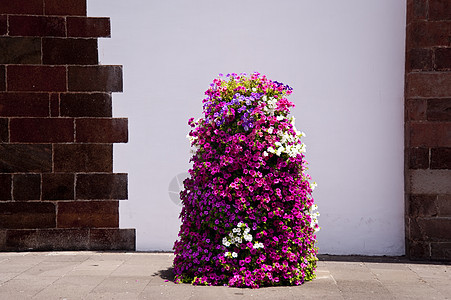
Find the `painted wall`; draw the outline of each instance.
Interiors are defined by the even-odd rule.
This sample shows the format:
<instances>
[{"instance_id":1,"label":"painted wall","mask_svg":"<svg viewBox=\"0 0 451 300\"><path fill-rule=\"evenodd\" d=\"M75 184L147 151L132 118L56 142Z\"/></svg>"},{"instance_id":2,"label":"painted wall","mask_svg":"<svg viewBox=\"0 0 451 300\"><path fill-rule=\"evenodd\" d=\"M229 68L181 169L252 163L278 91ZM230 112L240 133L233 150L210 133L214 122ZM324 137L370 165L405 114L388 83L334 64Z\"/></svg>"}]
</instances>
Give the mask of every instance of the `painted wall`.
<instances>
[{"instance_id":1,"label":"painted wall","mask_svg":"<svg viewBox=\"0 0 451 300\"><path fill-rule=\"evenodd\" d=\"M129 117L130 142L123 145L115 145L114 172L129 172L129 200L120 204L120 226L137 228L137 250L170 250L178 234L180 206L172 200L168 191L171 179L189 169L189 143L185 137L189 129L187 121L191 116L200 117L204 92L213 78L219 73L259 71L270 78L290 85L295 89L290 99L297 107L291 112L296 117L298 129L305 132L310 173L319 185L314 194L321 215L319 219L322 229L318 234L320 253L340 254L399 255L404 253L403 109L405 14L405 0L351 0L335 1L279 0L231 0L227 1L207 0L151 0L89 0L88 16L110 16L112 21L112 38L99 41L101 64L122 64L124 68L124 94L114 94L114 115Z\"/></svg>"}]
</instances>

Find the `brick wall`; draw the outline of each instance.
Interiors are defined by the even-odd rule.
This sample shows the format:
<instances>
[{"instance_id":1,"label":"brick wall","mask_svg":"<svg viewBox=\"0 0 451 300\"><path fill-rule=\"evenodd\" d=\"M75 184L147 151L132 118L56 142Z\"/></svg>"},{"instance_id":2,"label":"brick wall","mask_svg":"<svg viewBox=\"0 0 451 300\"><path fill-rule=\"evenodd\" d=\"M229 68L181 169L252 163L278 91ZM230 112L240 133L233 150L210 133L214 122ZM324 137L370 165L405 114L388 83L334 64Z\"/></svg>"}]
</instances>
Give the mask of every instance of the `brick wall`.
<instances>
[{"instance_id":1,"label":"brick wall","mask_svg":"<svg viewBox=\"0 0 451 300\"><path fill-rule=\"evenodd\" d=\"M405 114L406 170L406 235L407 255L413 259L450 260L451 256L451 4L449 0L407 0L407 7Z\"/></svg>"},{"instance_id":2,"label":"brick wall","mask_svg":"<svg viewBox=\"0 0 451 300\"><path fill-rule=\"evenodd\" d=\"M0 250L135 250L135 229L119 229L119 200L127 200L127 174L113 174L113 143L126 143L128 139L128 121L123 118L112 118L112 92L122 92L122 66L98 66L97 38L110 36L110 22L108 18L98 18L86 17L86 0L16 0L12 1L0 1Z\"/></svg>"}]
</instances>

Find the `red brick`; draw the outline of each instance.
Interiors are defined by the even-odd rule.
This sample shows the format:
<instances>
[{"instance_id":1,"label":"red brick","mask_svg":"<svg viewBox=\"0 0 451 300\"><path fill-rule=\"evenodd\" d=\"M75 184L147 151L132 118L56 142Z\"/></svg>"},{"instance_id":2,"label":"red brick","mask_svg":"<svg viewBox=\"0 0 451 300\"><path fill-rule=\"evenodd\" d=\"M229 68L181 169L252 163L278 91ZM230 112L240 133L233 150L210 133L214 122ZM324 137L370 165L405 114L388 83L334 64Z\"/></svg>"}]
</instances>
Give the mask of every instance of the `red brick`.
<instances>
[{"instance_id":1,"label":"red brick","mask_svg":"<svg viewBox=\"0 0 451 300\"><path fill-rule=\"evenodd\" d=\"M80 250L89 250L89 229L19 229L21 230L8 229L6 232L5 243L6 245L3 251L60 251L71 250L75 251Z\"/></svg>"},{"instance_id":2,"label":"red brick","mask_svg":"<svg viewBox=\"0 0 451 300\"><path fill-rule=\"evenodd\" d=\"M431 98L436 97L449 97L451 94L451 72L442 72L440 73L411 73L407 75L406 80L406 98L427 97Z\"/></svg>"},{"instance_id":3,"label":"red brick","mask_svg":"<svg viewBox=\"0 0 451 300\"><path fill-rule=\"evenodd\" d=\"M13 199L17 201L22 200L40 200L41 196L41 174L15 174L13 177Z\"/></svg>"},{"instance_id":4,"label":"red brick","mask_svg":"<svg viewBox=\"0 0 451 300\"><path fill-rule=\"evenodd\" d=\"M409 155L409 168L412 169L425 169L429 168L429 148L410 148Z\"/></svg>"},{"instance_id":5,"label":"red brick","mask_svg":"<svg viewBox=\"0 0 451 300\"><path fill-rule=\"evenodd\" d=\"M65 19L61 17L33 16L9 16L9 36L34 36L41 37L45 36L56 37L62 37L66 36Z\"/></svg>"},{"instance_id":6,"label":"red brick","mask_svg":"<svg viewBox=\"0 0 451 300\"><path fill-rule=\"evenodd\" d=\"M61 115L69 117L112 117L112 103L111 94L103 93L76 93L74 94L61 94Z\"/></svg>"},{"instance_id":7,"label":"red brick","mask_svg":"<svg viewBox=\"0 0 451 300\"><path fill-rule=\"evenodd\" d=\"M10 121L10 142L31 142L46 143L69 142L74 142L74 120L67 118L12 118Z\"/></svg>"},{"instance_id":8,"label":"red brick","mask_svg":"<svg viewBox=\"0 0 451 300\"><path fill-rule=\"evenodd\" d=\"M0 143L4 143L9 142L9 123L8 119L4 118L0 118ZM0 106L1 108L1 104L0 102Z\"/></svg>"},{"instance_id":9,"label":"red brick","mask_svg":"<svg viewBox=\"0 0 451 300\"><path fill-rule=\"evenodd\" d=\"M53 92L62 91L66 91L66 67L62 66L25 66L11 65L7 67L8 75L7 82L9 91L48 91Z\"/></svg>"},{"instance_id":10,"label":"red brick","mask_svg":"<svg viewBox=\"0 0 451 300\"><path fill-rule=\"evenodd\" d=\"M0 93L0 116L5 117L44 117L49 116L49 98L48 94L44 93Z\"/></svg>"},{"instance_id":11,"label":"red brick","mask_svg":"<svg viewBox=\"0 0 451 300\"><path fill-rule=\"evenodd\" d=\"M11 14L30 14L43 15L43 0L15 0L13 1L0 1L0 13Z\"/></svg>"},{"instance_id":12,"label":"red brick","mask_svg":"<svg viewBox=\"0 0 451 300\"><path fill-rule=\"evenodd\" d=\"M124 118L83 118L79 119L76 119L76 142L107 143L126 143L128 140L128 119Z\"/></svg>"},{"instance_id":13,"label":"red brick","mask_svg":"<svg viewBox=\"0 0 451 300\"><path fill-rule=\"evenodd\" d=\"M408 213L410 217L416 217L420 216L425 217L429 217L436 216L438 213L436 202L437 204L437 195L413 194L415 195L410 195L408 205L409 209Z\"/></svg>"},{"instance_id":14,"label":"red brick","mask_svg":"<svg viewBox=\"0 0 451 300\"><path fill-rule=\"evenodd\" d=\"M0 173L34 172L51 172L52 168L52 151L51 145L47 144L0 144Z\"/></svg>"},{"instance_id":15,"label":"red brick","mask_svg":"<svg viewBox=\"0 0 451 300\"><path fill-rule=\"evenodd\" d=\"M450 35L451 37L451 22L449 21L430 22L424 21L420 21L411 23L407 26L406 39L406 45L407 49L417 48L421 48L446 46L450 46L451 42Z\"/></svg>"},{"instance_id":16,"label":"red brick","mask_svg":"<svg viewBox=\"0 0 451 300\"><path fill-rule=\"evenodd\" d=\"M410 147L451 147L451 122L444 123L410 123Z\"/></svg>"},{"instance_id":17,"label":"red brick","mask_svg":"<svg viewBox=\"0 0 451 300\"><path fill-rule=\"evenodd\" d=\"M406 102L406 108L405 106L406 116L406 120L413 121L427 120L426 119L427 101L424 99L408 99Z\"/></svg>"},{"instance_id":18,"label":"red brick","mask_svg":"<svg viewBox=\"0 0 451 300\"><path fill-rule=\"evenodd\" d=\"M54 144L54 172L112 172L113 168L112 164L113 162L113 148L112 144Z\"/></svg>"},{"instance_id":19,"label":"red brick","mask_svg":"<svg viewBox=\"0 0 451 300\"><path fill-rule=\"evenodd\" d=\"M42 200L74 200L75 175L66 173L51 173L47 174L42 174Z\"/></svg>"},{"instance_id":20,"label":"red brick","mask_svg":"<svg viewBox=\"0 0 451 300\"><path fill-rule=\"evenodd\" d=\"M73 202L69 201L67 202L58 202L57 223L57 228L95 228L110 227L114 228L119 226L119 201L75 201Z\"/></svg>"},{"instance_id":21,"label":"red brick","mask_svg":"<svg viewBox=\"0 0 451 300\"><path fill-rule=\"evenodd\" d=\"M77 174L76 185L76 199L88 200L93 199L127 199L127 174Z\"/></svg>"},{"instance_id":22,"label":"red brick","mask_svg":"<svg viewBox=\"0 0 451 300\"><path fill-rule=\"evenodd\" d=\"M56 215L55 204L48 202L4 202L0 204L0 228L13 229L25 229L48 228L54 228L56 225Z\"/></svg>"},{"instance_id":23,"label":"red brick","mask_svg":"<svg viewBox=\"0 0 451 300\"><path fill-rule=\"evenodd\" d=\"M108 228L102 228L100 229L94 228L90 230L90 250L117 250L136 251L136 233L134 229L122 229L116 228L112 229Z\"/></svg>"},{"instance_id":24,"label":"red brick","mask_svg":"<svg viewBox=\"0 0 451 300\"><path fill-rule=\"evenodd\" d=\"M12 182L11 175L9 174L0 174L0 201L9 200L11 200L12 199L11 194L11 186Z\"/></svg>"},{"instance_id":25,"label":"red brick","mask_svg":"<svg viewBox=\"0 0 451 300\"><path fill-rule=\"evenodd\" d=\"M56 117L60 116L60 95L57 93L51 93L50 96L50 114L52 117Z\"/></svg>"},{"instance_id":26,"label":"red brick","mask_svg":"<svg viewBox=\"0 0 451 300\"><path fill-rule=\"evenodd\" d=\"M419 70L426 71L433 70L433 51L430 49L412 49L406 53L406 66L407 72L409 72L413 70Z\"/></svg>"},{"instance_id":27,"label":"red brick","mask_svg":"<svg viewBox=\"0 0 451 300\"><path fill-rule=\"evenodd\" d=\"M435 50L435 69L438 70L450 70L451 68L451 48L439 48Z\"/></svg>"},{"instance_id":28,"label":"red brick","mask_svg":"<svg viewBox=\"0 0 451 300\"><path fill-rule=\"evenodd\" d=\"M429 0L429 20L450 20L451 18L451 5L449 0Z\"/></svg>"},{"instance_id":29,"label":"red brick","mask_svg":"<svg viewBox=\"0 0 451 300\"><path fill-rule=\"evenodd\" d=\"M427 102L427 120L430 121L451 121L451 98L444 98L442 99L428 99Z\"/></svg>"},{"instance_id":30,"label":"red brick","mask_svg":"<svg viewBox=\"0 0 451 300\"><path fill-rule=\"evenodd\" d=\"M45 15L74 15L85 16L87 8L86 5L86 0L65 0L63 1L59 0L44 0L45 4Z\"/></svg>"},{"instance_id":31,"label":"red brick","mask_svg":"<svg viewBox=\"0 0 451 300\"><path fill-rule=\"evenodd\" d=\"M432 148L431 151L431 169L451 169L451 148Z\"/></svg>"},{"instance_id":32,"label":"red brick","mask_svg":"<svg viewBox=\"0 0 451 300\"><path fill-rule=\"evenodd\" d=\"M69 91L86 91L109 92L122 92L122 66L68 66L68 85Z\"/></svg>"},{"instance_id":33,"label":"red brick","mask_svg":"<svg viewBox=\"0 0 451 300\"><path fill-rule=\"evenodd\" d=\"M7 16L5 15L0 15L0 35L6 35L7 33Z\"/></svg>"},{"instance_id":34,"label":"red brick","mask_svg":"<svg viewBox=\"0 0 451 300\"><path fill-rule=\"evenodd\" d=\"M32 37L0 37L0 64L41 64L41 42L40 38Z\"/></svg>"},{"instance_id":35,"label":"red brick","mask_svg":"<svg viewBox=\"0 0 451 300\"><path fill-rule=\"evenodd\" d=\"M110 37L110 18L74 17L67 17L67 37Z\"/></svg>"},{"instance_id":36,"label":"red brick","mask_svg":"<svg viewBox=\"0 0 451 300\"><path fill-rule=\"evenodd\" d=\"M5 66L0 66L0 91L5 91L6 89L6 75L5 70L6 70Z\"/></svg>"},{"instance_id":37,"label":"red brick","mask_svg":"<svg viewBox=\"0 0 451 300\"><path fill-rule=\"evenodd\" d=\"M66 64L87 65L98 64L97 39L83 39L61 38L44 38L42 46L43 56L43 64L55 65Z\"/></svg>"}]
</instances>

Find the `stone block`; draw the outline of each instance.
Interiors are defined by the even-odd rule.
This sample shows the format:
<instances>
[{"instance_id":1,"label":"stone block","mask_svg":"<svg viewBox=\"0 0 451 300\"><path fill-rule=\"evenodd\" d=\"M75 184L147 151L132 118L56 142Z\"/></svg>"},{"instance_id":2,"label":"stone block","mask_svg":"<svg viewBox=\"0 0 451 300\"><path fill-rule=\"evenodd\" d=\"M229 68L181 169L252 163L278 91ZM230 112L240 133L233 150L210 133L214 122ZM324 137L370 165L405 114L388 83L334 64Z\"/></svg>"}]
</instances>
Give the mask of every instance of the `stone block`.
<instances>
[{"instance_id":1,"label":"stone block","mask_svg":"<svg viewBox=\"0 0 451 300\"><path fill-rule=\"evenodd\" d=\"M128 195L127 178L127 174L115 173L117 174L77 174L76 195L76 199L86 200L95 199L127 199Z\"/></svg>"},{"instance_id":2,"label":"stone block","mask_svg":"<svg viewBox=\"0 0 451 300\"><path fill-rule=\"evenodd\" d=\"M406 120L411 121L417 121L426 120L427 102L425 99L408 99L406 102L405 108L406 112Z\"/></svg>"},{"instance_id":3,"label":"stone block","mask_svg":"<svg viewBox=\"0 0 451 300\"><path fill-rule=\"evenodd\" d=\"M451 20L451 5L449 1L447 0L429 0L429 20L439 21L440 20Z\"/></svg>"},{"instance_id":4,"label":"stone block","mask_svg":"<svg viewBox=\"0 0 451 300\"><path fill-rule=\"evenodd\" d=\"M135 236L136 234L134 229L117 229L119 228L111 229L90 229L90 250L117 250L136 251L136 238Z\"/></svg>"},{"instance_id":5,"label":"stone block","mask_svg":"<svg viewBox=\"0 0 451 300\"><path fill-rule=\"evenodd\" d=\"M48 15L76 16L86 16L87 10L86 0L67 0L63 1L59 0L45 0L45 14Z\"/></svg>"},{"instance_id":6,"label":"stone block","mask_svg":"<svg viewBox=\"0 0 451 300\"><path fill-rule=\"evenodd\" d=\"M42 200L74 200L75 174L65 173L49 173L42 175Z\"/></svg>"},{"instance_id":7,"label":"stone block","mask_svg":"<svg viewBox=\"0 0 451 300\"><path fill-rule=\"evenodd\" d=\"M451 94L451 72L440 72L430 73L417 72L413 73L407 74L406 79L406 89L405 93L407 98L424 97L432 98L437 97L449 97Z\"/></svg>"},{"instance_id":8,"label":"stone block","mask_svg":"<svg viewBox=\"0 0 451 300\"><path fill-rule=\"evenodd\" d=\"M105 93L64 93L59 97L61 98L60 107L61 112L61 116L72 117L112 117L112 100L111 94Z\"/></svg>"},{"instance_id":9,"label":"stone block","mask_svg":"<svg viewBox=\"0 0 451 300\"><path fill-rule=\"evenodd\" d=\"M45 117L49 116L49 95L46 93L23 93L7 92L5 93L0 93L0 116L5 117Z\"/></svg>"},{"instance_id":10,"label":"stone block","mask_svg":"<svg viewBox=\"0 0 451 300\"><path fill-rule=\"evenodd\" d=\"M451 194L451 170L410 170L408 174L411 188L411 193L416 194Z\"/></svg>"},{"instance_id":11,"label":"stone block","mask_svg":"<svg viewBox=\"0 0 451 300\"><path fill-rule=\"evenodd\" d=\"M451 122L426 122L428 123L411 122L407 128L410 138L410 147L451 147Z\"/></svg>"},{"instance_id":12,"label":"stone block","mask_svg":"<svg viewBox=\"0 0 451 300\"><path fill-rule=\"evenodd\" d=\"M63 202L58 202L57 221L57 228L117 228L119 225L119 201L85 201Z\"/></svg>"},{"instance_id":13,"label":"stone block","mask_svg":"<svg viewBox=\"0 0 451 300\"><path fill-rule=\"evenodd\" d=\"M13 174L13 198L15 201L40 200L41 198L41 174Z\"/></svg>"},{"instance_id":14,"label":"stone block","mask_svg":"<svg viewBox=\"0 0 451 300\"><path fill-rule=\"evenodd\" d=\"M429 167L429 148L425 148L419 147L417 148L410 148L409 151L409 168L412 169L428 169Z\"/></svg>"},{"instance_id":15,"label":"stone block","mask_svg":"<svg viewBox=\"0 0 451 300\"><path fill-rule=\"evenodd\" d=\"M74 142L74 120L70 118L12 118L10 121L10 141L13 142L47 143L55 143Z\"/></svg>"},{"instance_id":16,"label":"stone block","mask_svg":"<svg viewBox=\"0 0 451 300\"><path fill-rule=\"evenodd\" d=\"M9 142L9 120L5 118L0 118L0 143L5 143ZM1 107L1 102L0 105Z\"/></svg>"},{"instance_id":17,"label":"stone block","mask_svg":"<svg viewBox=\"0 0 451 300\"><path fill-rule=\"evenodd\" d=\"M12 178L10 174L0 174L0 201L7 201L12 199L11 191L12 183Z\"/></svg>"},{"instance_id":18,"label":"stone block","mask_svg":"<svg viewBox=\"0 0 451 300\"><path fill-rule=\"evenodd\" d=\"M451 98L444 98L440 99L428 99L427 102L427 107L426 112L428 121L451 121Z\"/></svg>"},{"instance_id":19,"label":"stone block","mask_svg":"<svg viewBox=\"0 0 451 300\"><path fill-rule=\"evenodd\" d=\"M51 37L66 37L66 29L65 18L59 17L37 16L22 15L18 16L9 16L9 36L31 36L42 37L46 36Z\"/></svg>"},{"instance_id":20,"label":"stone block","mask_svg":"<svg viewBox=\"0 0 451 300\"><path fill-rule=\"evenodd\" d=\"M48 228L54 228L56 225L56 215L55 204L48 202L0 202L0 228L11 229L25 229Z\"/></svg>"},{"instance_id":21,"label":"stone block","mask_svg":"<svg viewBox=\"0 0 451 300\"><path fill-rule=\"evenodd\" d=\"M41 64L41 39L33 37L0 37L0 64Z\"/></svg>"},{"instance_id":22,"label":"stone block","mask_svg":"<svg viewBox=\"0 0 451 300\"><path fill-rule=\"evenodd\" d=\"M52 117L56 117L60 116L60 97L59 93L51 93L50 96L50 116Z\"/></svg>"},{"instance_id":23,"label":"stone block","mask_svg":"<svg viewBox=\"0 0 451 300\"><path fill-rule=\"evenodd\" d=\"M62 38L44 38L42 41L42 47L43 57L42 55L43 64L54 65L63 65L67 64L82 65L94 65L98 64L98 58L97 39L84 39Z\"/></svg>"},{"instance_id":24,"label":"stone block","mask_svg":"<svg viewBox=\"0 0 451 300\"><path fill-rule=\"evenodd\" d=\"M431 151L431 169L451 169L451 148L432 148Z\"/></svg>"},{"instance_id":25,"label":"stone block","mask_svg":"<svg viewBox=\"0 0 451 300\"><path fill-rule=\"evenodd\" d=\"M110 18L78 17L67 17L67 35L70 37L110 37Z\"/></svg>"},{"instance_id":26,"label":"stone block","mask_svg":"<svg viewBox=\"0 0 451 300\"><path fill-rule=\"evenodd\" d=\"M409 217L428 216L438 216L437 199L437 195L412 194L409 198L409 212L408 210Z\"/></svg>"},{"instance_id":27,"label":"stone block","mask_svg":"<svg viewBox=\"0 0 451 300\"><path fill-rule=\"evenodd\" d=\"M431 49L418 48L409 50L406 54L406 72L417 71L429 71L433 70L433 52Z\"/></svg>"},{"instance_id":28,"label":"stone block","mask_svg":"<svg viewBox=\"0 0 451 300\"><path fill-rule=\"evenodd\" d=\"M81 118L76 120L76 142L87 143L128 143L128 119L124 118Z\"/></svg>"},{"instance_id":29,"label":"stone block","mask_svg":"<svg viewBox=\"0 0 451 300\"><path fill-rule=\"evenodd\" d=\"M8 65L8 76L7 80L8 86L8 91L35 91L33 92L46 91L51 92L66 91L66 66L40 66L18 65Z\"/></svg>"},{"instance_id":30,"label":"stone block","mask_svg":"<svg viewBox=\"0 0 451 300\"><path fill-rule=\"evenodd\" d=\"M112 164L113 160L113 146L110 144L54 144L54 168L55 172L112 172L113 168Z\"/></svg>"},{"instance_id":31,"label":"stone block","mask_svg":"<svg viewBox=\"0 0 451 300\"><path fill-rule=\"evenodd\" d=\"M100 92L122 92L123 87L122 66L109 66L104 65L100 66L69 66L68 71L68 85L69 91Z\"/></svg>"},{"instance_id":32,"label":"stone block","mask_svg":"<svg viewBox=\"0 0 451 300\"><path fill-rule=\"evenodd\" d=\"M70 250L89 250L89 229L31 229L29 230L7 230L6 235L6 251L27 251L31 250L36 251L47 251Z\"/></svg>"},{"instance_id":33,"label":"stone block","mask_svg":"<svg viewBox=\"0 0 451 300\"><path fill-rule=\"evenodd\" d=\"M52 147L48 144L37 144L33 145L27 144L0 144L0 173L32 172L51 172L52 168Z\"/></svg>"},{"instance_id":34,"label":"stone block","mask_svg":"<svg viewBox=\"0 0 451 300\"><path fill-rule=\"evenodd\" d=\"M16 0L12 1L0 1L0 12L7 14L28 14L43 15L43 6L44 8L43 0Z\"/></svg>"}]
</instances>

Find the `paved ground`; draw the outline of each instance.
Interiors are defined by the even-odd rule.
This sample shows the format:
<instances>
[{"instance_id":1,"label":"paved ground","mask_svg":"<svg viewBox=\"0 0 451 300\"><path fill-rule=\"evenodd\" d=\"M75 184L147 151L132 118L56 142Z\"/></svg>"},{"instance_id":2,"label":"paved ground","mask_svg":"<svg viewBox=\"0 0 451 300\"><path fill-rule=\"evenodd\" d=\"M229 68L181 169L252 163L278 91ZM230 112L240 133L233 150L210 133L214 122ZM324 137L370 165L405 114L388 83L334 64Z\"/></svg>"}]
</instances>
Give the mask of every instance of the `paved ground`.
<instances>
[{"instance_id":1,"label":"paved ground","mask_svg":"<svg viewBox=\"0 0 451 300\"><path fill-rule=\"evenodd\" d=\"M222 287L207 287L173 283L171 268L173 255L168 253L60 252L31 252L27 253L0 253L0 299L123 299L292 299L451 299L451 265L413 262L398 258L321 256L317 273L317 279L301 286L293 287L262 288L257 290Z\"/></svg>"}]
</instances>

